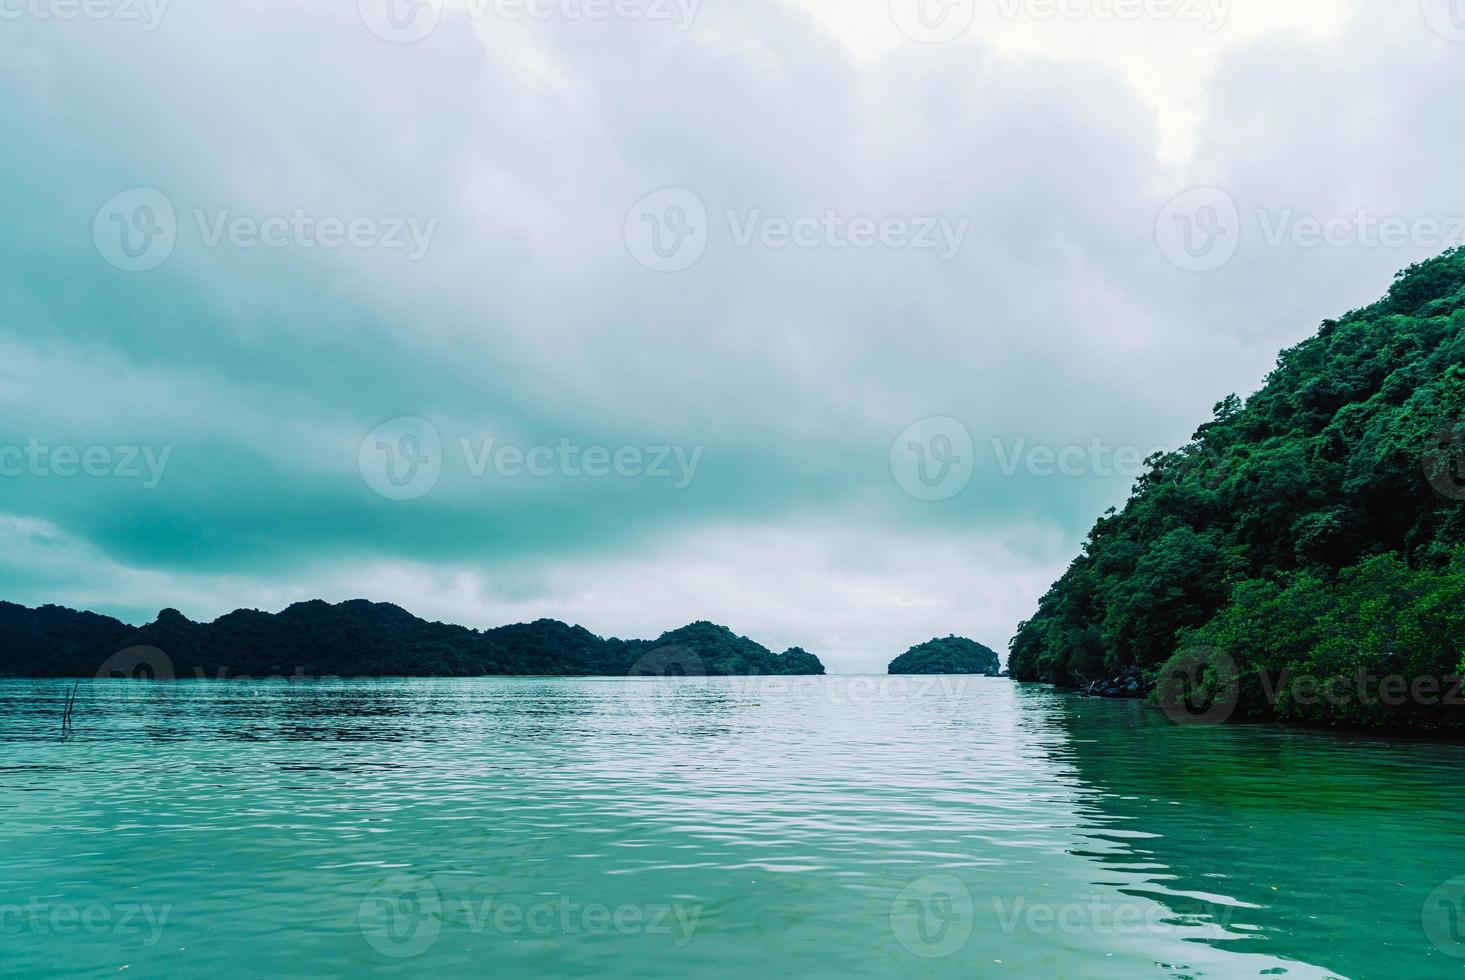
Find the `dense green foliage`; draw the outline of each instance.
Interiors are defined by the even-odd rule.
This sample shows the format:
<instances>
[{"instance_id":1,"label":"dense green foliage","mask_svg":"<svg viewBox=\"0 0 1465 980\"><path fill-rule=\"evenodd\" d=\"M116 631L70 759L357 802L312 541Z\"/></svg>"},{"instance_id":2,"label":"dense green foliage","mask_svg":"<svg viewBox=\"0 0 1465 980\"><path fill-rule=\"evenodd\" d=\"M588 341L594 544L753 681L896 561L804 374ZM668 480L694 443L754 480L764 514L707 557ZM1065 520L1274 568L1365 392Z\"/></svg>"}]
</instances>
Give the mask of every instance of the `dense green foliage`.
<instances>
[{"instance_id":1,"label":"dense green foliage","mask_svg":"<svg viewBox=\"0 0 1465 980\"><path fill-rule=\"evenodd\" d=\"M128 672L129 658L113 656L135 648L156 648L166 659L147 657L149 673L181 678L415 676L615 676L824 674L818 657L796 648L780 655L721 626L700 621L652 640L601 639L583 628L548 620L479 632L459 626L424 621L395 606L357 600L333 606L319 601L296 604L277 614L240 609L208 624L192 622L174 610L164 610L153 623L134 628L110 618L48 606L35 610L0 602L0 674L18 676L94 676L99 670Z\"/></svg>"},{"instance_id":2,"label":"dense green foliage","mask_svg":"<svg viewBox=\"0 0 1465 980\"><path fill-rule=\"evenodd\" d=\"M1347 568L1331 581L1311 571L1292 572L1276 581L1250 580L1240 583L1227 606L1210 623L1184 638L1185 650L1225 651L1226 661L1211 656L1200 687L1209 698L1219 695L1224 685L1239 684L1239 714L1248 717L1398 728L1465 728L1465 702L1459 690L1463 664L1460 626L1465 623L1465 548L1447 568L1409 568L1396 554L1379 555Z\"/></svg>"},{"instance_id":3,"label":"dense green foliage","mask_svg":"<svg viewBox=\"0 0 1465 980\"><path fill-rule=\"evenodd\" d=\"M890 663L887 673L916 675L935 674L971 674L997 676L1002 668L996 652L981 644L966 638L949 636L930 640L914 647Z\"/></svg>"},{"instance_id":4,"label":"dense green foliage","mask_svg":"<svg viewBox=\"0 0 1465 980\"><path fill-rule=\"evenodd\" d=\"M1269 699L1257 672L1304 671L1320 680L1369 672L1442 680L1458 671L1465 606L1460 601L1465 563L1465 471L1460 454L1465 416L1465 253L1457 250L1401 272L1384 300L1324 325L1317 335L1284 352L1261 390L1245 403L1230 395L1183 449L1153 457L1124 509L1101 517L1077 558L1010 643L1013 677L1077 686L1134 666L1155 671L1186 645L1214 646L1239 664L1243 715L1371 724L1444 725L1443 710L1300 704L1288 694Z\"/></svg>"},{"instance_id":5,"label":"dense green foliage","mask_svg":"<svg viewBox=\"0 0 1465 980\"><path fill-rule=\"evenodd\" d=\"M126 625L116 619L87 612L79 612L53 605L32 609L7 602L0 602L0 673L24 673L14 669L11 663L11 651L18 658L24 658L27 650L36 651L42 659L37 666L46 667L53 663L68 663L80 653L126 630Z\"/></svg>"}]
</instances>

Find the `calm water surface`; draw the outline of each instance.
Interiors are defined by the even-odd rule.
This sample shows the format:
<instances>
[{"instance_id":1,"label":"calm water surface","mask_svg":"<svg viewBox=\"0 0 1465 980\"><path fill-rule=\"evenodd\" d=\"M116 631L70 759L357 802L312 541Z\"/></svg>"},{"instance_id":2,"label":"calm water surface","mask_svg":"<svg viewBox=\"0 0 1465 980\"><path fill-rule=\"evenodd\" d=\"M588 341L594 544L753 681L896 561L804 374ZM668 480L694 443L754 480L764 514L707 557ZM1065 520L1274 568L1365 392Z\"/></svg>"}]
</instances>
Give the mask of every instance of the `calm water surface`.
<instances>
[{"instance_id":1,"label":"calm water surface","mask_svg":"<svg viewBox=\"0 0 1465 980\"><path fill-rule=\"evenodd\" d=\"M1181 729L1144 705L1090 701L991 678L841 678L763 680L696 679L174 683L82 682L71 734L60 732L69 682L0 681L0 974L14 976L294 977L357 974L446 977L645 976L1257 977L1435 977L1465 975L1465 922L1458 921L1465 876L1465 747L1257 728Z\"/></svg>"}]
</instances>

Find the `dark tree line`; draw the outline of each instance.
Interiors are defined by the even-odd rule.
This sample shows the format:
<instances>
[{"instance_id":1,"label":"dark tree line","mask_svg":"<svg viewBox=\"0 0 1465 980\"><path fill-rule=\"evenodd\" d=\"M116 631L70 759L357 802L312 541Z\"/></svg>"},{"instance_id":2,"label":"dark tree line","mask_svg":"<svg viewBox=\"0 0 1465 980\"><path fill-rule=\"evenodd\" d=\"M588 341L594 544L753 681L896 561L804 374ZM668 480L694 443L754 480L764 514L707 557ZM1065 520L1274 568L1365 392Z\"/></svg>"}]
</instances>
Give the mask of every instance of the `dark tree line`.
<instances>
[{"instance_id":1,"label":"dark tree line","mask_svg":"<svg viewBox=\"0 0 1465 980\"><path fill-rule=\"evenodd\" d=\"M88 677L103 671L129 672L129 665L149 658L116 656L139 647L156 649L166 657L166 672L177 678L416 676L564 676L824 674L820 659L797 647L780 655L721 626L700 621L651 640L602 639L585 629L550 620L478 631L459 626L425 621L393 605L357 600L334 605L316 601L295 604L278 614L241 609L210 623L194 623L175 610L164 610L154 622L135 628L112 618L50 606L34 609L0 602L0 675Z\"/></svg>"}]
</instances>

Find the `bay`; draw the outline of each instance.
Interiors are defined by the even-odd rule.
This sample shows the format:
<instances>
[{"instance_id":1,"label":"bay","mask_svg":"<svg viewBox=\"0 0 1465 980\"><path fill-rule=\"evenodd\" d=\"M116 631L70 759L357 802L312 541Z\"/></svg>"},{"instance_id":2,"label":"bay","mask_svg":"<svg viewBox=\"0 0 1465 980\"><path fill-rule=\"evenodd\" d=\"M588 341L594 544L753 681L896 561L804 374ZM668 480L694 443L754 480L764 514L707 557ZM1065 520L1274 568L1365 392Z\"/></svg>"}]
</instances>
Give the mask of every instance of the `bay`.
<instances>
[{"instance_id":1,"label":"bay","mask_svg":"<svg viewBox=\"0 0 1465 980\"><path fill-rule=\"evenodd\" d=\"M1460 973L1465 954L1456 923L1465 876L1465 746L1257 726L1180 727L1146 705L1084 699L998 678L821 677L817 678L81 682L70 729L60 724L72 681L0 680L0 972L7 976L569 976L1438 977Z\"/></svg>"}]
</instances>

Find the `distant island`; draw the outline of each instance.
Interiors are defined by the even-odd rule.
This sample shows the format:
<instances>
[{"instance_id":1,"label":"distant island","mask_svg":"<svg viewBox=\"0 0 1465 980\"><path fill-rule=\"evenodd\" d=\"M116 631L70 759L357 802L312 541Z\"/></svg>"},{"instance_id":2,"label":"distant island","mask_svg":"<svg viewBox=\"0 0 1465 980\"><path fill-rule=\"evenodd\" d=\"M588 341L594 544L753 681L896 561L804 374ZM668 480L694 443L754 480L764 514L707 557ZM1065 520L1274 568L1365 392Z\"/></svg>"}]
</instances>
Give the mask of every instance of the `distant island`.
<instances>
[{"instance_id":1,"label":"distant island","mask_svg":"<svg viewBox=\"0 0 1465 980\"><path fill-rule=\"evenodd\" d=\"M0 601L0 676L49 677L150 676L162 679L211 679L281 677L656 676L823 675L826 669L817 657L798 647L780 654L711 622L696 622L651 640L602 638L582 628L549 619L483 631L423 620L394 605L355 600L333 605L319 600L294 604L278 614L239 609L210 623L193 622L174 609L164 609L153 622L136 628L111 617L49 605L35 609Z\"/></svg>"},{"instance_id":2,"label":"distant island","mask_svg":"<svg viewBox=\"0 0 1465 980\"><path fill-rule=\"evenodd\" d=\"M1126 506L1098 519L1079 553L1010 642L1012 677L1107 694L1142 696L1168 677L1194 702L1231 704L1227 717L1415 730L1465 730L1461 644L1465 628L1465 251L1454 250L1400 272L1383 300L1322 324L1317 334L1282 353L1263 387L1249 399L1226 396L1186 446L1150 458Z\"/></svg>"},{"instance_id":3,"label":"distant island","mask_svg":"<svg viewBox=\"0 0 1465 980\"><path fill-rule=\"evenodd\" d=\"M915 646L889 664L888 674L899 675L965 674L997 676L1001 673L1000 659L996 652L982 644L963 637L949 636L945 638L937 638Z\"/></svg>"}]
</instances>

